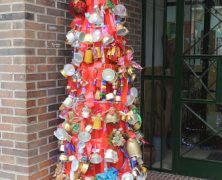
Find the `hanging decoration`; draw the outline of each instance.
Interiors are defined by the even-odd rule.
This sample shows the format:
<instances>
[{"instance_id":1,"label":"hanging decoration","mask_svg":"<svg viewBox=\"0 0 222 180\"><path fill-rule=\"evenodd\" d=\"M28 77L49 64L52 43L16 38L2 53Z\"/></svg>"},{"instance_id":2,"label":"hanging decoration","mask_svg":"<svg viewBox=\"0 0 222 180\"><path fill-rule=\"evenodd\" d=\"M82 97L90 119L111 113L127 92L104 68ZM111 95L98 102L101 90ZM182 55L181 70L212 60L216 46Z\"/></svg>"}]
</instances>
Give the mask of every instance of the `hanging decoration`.
<instances>
[{"instance_id":1,"label":"hanging decoration","mask_svg":"<svg viewBox=\"0 0 222 180\"><path fill-rule=\"evenodd\" d=\"M59 108L59 117L65 121L58 127L54 134L59 140L59 149L61 153L55 174L56 179L83 180L121 180L145 179L147 175L147 168L143 165L141 145L146 143L140 130L142 123L136 104L138 97L138 90L132 85L136 78L136 71L142 69L140 65L133 61L133 55L134 51L125 38L129 31L124 24L127 17L127 11L124 5L117 0L72 0L69 5L69 10L74 18L70 25L71 29L66 36L66 44L70 45L73 49L73 57L70 63L65 65L60 73L68 80L67 89L68 95Z\"/></svg>"}]
</instances>

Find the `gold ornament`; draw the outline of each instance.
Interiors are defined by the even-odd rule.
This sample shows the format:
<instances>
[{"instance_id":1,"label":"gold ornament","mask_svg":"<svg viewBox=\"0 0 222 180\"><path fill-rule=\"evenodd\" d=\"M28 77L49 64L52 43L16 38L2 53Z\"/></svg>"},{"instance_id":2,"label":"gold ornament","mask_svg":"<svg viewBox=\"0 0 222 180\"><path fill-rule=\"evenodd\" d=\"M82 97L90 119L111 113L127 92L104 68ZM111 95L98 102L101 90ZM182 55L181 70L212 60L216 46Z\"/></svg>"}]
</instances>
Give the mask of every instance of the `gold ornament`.
<instances>
[{"instance_id":1,"label":"gold ornament","mask_svg":"<svg viewBox=\"0 0 222 180\"><path fill-rule=\"evenodd\" d=\"M94 96L95 100L99 100L98 101L101 99L100 95L100 91L98 89L95 94L95 98Z\"/></svg>"},{"instance_id":2,"label":"gold ornament","mask_svg":"<svg viewBox=\"0 0 222 180\"><path fill-rule=\"evenodd\" d=\"M66 122L65 121L62 125L63 128L68 132L72 131L71 130L71 128L70 124L69 124Z\"/></svg>"},{"instance_id":3,"label":"gold ornament","mask_svg":"<svg viewBox=\"0 0 222 180\"><path fill-rule=\"evenodd\" d=\"M141 123L140 122L136 122L133 127L133 128L134 131L138 131L141 127Z\"/></svg>"},{"instance_id":4,"label":"gold ornament","mask_svg":"<svg viewBox=\"0 0 222 180\"><path fill-rule=\"evenodd\" d=\"M85 51L84 62L88 64L89 64L93 62L93 54L92 49L88 49Z\"/></svg>"},{"instance_id":5,"label":"gold ornament","mask_svg":"<svg viewBox=\"0 0 222 180\"><path fill-rule=\"evenodd\" d=\"M129 138L127 141L127 143L126 148L130 158L134 157L141 158L142 156L142 154L140 146L136 139Z\"/></svg>"},{"instance_id":6,"label":"gold ornament","mask_svg":"<svg viewBox=\"0 0 222 180\"><path fill-rule=\"evenodd\" d=\"M102 118L100 114L97 115L92 117L93 125L93 129L98 130L100 130L102 127Z\"/></svg>"},{"instance_id":7,"label":"gold ornament","mask_svg":"<svg viewBox=\"0 0 222 180\"><path fill-rule=\"evenodd\" d=\"M88 170L89 168L89 163L84 163L80 164L80 169L81 173L85 174Z\"/></svg>"},{"instance_id":8,"label":"gold ornament","mask_svg":"<svg viewBox=\"0 0 222 180\"><path fill-rule=\"evenodd\" d=\"M94 59L98 59L102 58L102 55L100 47L95 47L93 51L93 57Z\"/></svg>"}]
</instances>

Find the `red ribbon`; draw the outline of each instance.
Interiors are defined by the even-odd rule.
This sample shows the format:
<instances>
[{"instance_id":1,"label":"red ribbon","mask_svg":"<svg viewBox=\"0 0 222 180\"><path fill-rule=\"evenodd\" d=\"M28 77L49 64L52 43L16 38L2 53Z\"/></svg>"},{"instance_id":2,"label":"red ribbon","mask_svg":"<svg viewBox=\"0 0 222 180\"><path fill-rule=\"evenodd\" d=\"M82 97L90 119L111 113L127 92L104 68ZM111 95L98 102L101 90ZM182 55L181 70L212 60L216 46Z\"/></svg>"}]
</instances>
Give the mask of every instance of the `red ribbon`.
<instances>
[{"instance_id":1,"label":"red ribbon","mask_svg":"<svg viewBox=\"0 0 222 180\"><path fill-rule=\"evenodd\" d=\"M105 11L104 22L108 27L108 31L110 35L114 35L115 31L116 33L116 28L114 22L114 18L110 10L108 9L106 10Z\"/></svg>"}]
</instances>

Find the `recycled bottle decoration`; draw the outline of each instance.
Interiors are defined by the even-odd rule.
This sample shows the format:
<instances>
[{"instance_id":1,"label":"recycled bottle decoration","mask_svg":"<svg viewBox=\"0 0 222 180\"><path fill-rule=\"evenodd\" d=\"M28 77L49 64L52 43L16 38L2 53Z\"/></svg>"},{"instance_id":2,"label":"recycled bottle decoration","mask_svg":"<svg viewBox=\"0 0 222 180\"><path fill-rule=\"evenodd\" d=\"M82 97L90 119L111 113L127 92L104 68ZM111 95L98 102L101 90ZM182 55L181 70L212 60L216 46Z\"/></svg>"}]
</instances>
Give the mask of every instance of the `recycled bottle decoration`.
<instances>
[{"instance_id":1,"label":"recycled bottle decoration","mask_svg":"<svg viewBox=\"0 0 222 180\"><path fill-rule=\"evenodd\" d=\"M70 25L71 29L66 36L66 44L73 48L71 62L66 64L60 72L67 80L67 98L61 103L59 116L63 121L53 133L59 141L59 152L58 163L55 174L55 180L96 180L123 180L146 179L147 173L147 168L143 165L141 145L146 143L140 129L142 124L142 120L135 105L139 95L137 88L132 86L136 76L136 71L142 68L133 59L134 49L127 43L126 36L129 32L125 24L127 17L127 11L124 5L117 0L70 0L69 11L74 17Z\"/></svg>"}]
</instances>

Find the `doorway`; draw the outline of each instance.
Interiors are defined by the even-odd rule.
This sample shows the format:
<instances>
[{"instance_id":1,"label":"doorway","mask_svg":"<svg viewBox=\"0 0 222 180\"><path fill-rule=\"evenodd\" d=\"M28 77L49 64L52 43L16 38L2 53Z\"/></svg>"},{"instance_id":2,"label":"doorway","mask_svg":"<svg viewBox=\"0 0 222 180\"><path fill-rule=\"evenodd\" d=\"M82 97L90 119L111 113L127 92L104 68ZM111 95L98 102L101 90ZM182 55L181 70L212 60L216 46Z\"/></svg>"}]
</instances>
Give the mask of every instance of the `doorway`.
<instances>
[{"instance_id":1,"label":"doorway","mask_svg":"<svg viewBox=\"0 0 222 180\"><path fill-rule=\"evenodd\" d=\"M172 140L172 115L173 103L172 99L173 93L173 80L174 74L175 54L176 32L176 4L174 1L152 0L146 0L143 5L145 14L144 27L145 42L144 43L145 49L143 50L144 56L142 64L144 68L142 76L142 88L143 92L142 97L143 102L142 111L144 122L143 126L145 138L151 142L152 146L146 145L144 147L144 162L153 169L163 170L168 171L172 170L173 155Z\"/></svg>"},{"instance_id":2,"label":"doorway","mask_svg":"<svg viewBox=\"0 0 222 180\"><path fill-rule=\"evenodd\" d=\"M144 161L153 169L157 169L163 171L169 171L186 175L216 179L222 179L222 173L220 169L222 166L222 55L222 0L185 0L176 2L172 0L149 0L144 2L146 16L144 32L145 36L144 44L145 50L143 66L145 67L142 77L142 88L143 92L142 97L143 104L142 109L144 124L143 124L145 136L153 145L144 147Z\"/></svg>"}]
</instances>

